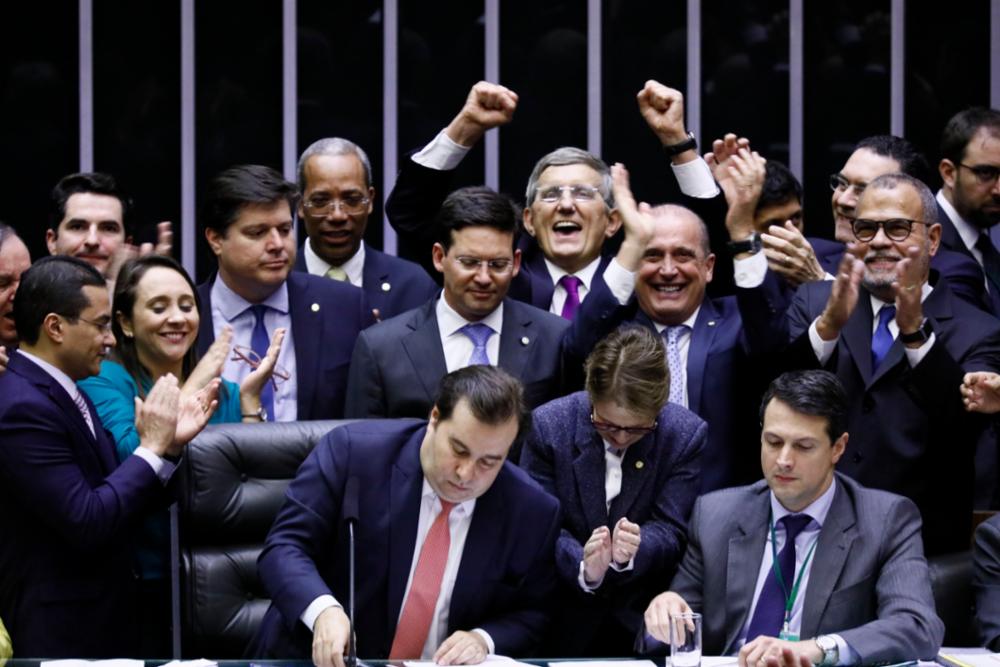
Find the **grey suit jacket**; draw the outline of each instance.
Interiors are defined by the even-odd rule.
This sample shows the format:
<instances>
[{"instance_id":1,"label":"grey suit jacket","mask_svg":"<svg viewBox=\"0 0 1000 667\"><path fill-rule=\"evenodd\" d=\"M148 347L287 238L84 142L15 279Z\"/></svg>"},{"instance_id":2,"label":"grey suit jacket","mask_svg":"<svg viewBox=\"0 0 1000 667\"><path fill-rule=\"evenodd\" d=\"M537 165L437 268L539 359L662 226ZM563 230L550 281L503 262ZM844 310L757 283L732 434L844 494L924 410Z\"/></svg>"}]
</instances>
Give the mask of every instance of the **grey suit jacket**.
<instances>
[{"instance_id":1,"label":"grey suit jacket","mask_svg":"<svg viewBox=\"0 0 1000 667\"><path fill-rule=\"evenodd\" d=\"M423 305L367 329L360 334L354 348L348 382L345 414L346 418L401 417L426 418L432 406L439 382L448 373L435 312L436 297ZM503 324L499 344L499 366L521 380L524 385L526 402L533 408L562 394L562 337L569 324L568 320L507 297L504 302Z\"/></svg>"},{"instance_id":2,"label":"grey suit jacket","mask_svg":"<svg viewBox=\"0 0 1000 667\"><path fill-rule=\"evenodd\" d=\"M975 594L978 633L981 643L992 651L1000 651L1000 515L995 515L978 526L975 532L973 569L973 586Z\"/></svg>"},{"instance_id":3,"label":"grey suit jacket","mask_svg":"<svg viewBox=\"0 0 1000 667\"><path fill-rule=\"evenodd\" d=\"M819 535L805 597L800 635L804 638L833 633L839 634L865 663L918 659L933 660L943 638L944 626L935 612L927 564L922 549L919 514L914 504L904 497L863 487L837 472L837 487L832 505ZM769 488L763 479L753 485L717 491L697 499L689 525L689 546L670 588L684 598L694 611L703 613L703 646L706 654L731 654L737 652L740 632L747 620L766 541L770 503Z\"/></svg>"}]
</instances>

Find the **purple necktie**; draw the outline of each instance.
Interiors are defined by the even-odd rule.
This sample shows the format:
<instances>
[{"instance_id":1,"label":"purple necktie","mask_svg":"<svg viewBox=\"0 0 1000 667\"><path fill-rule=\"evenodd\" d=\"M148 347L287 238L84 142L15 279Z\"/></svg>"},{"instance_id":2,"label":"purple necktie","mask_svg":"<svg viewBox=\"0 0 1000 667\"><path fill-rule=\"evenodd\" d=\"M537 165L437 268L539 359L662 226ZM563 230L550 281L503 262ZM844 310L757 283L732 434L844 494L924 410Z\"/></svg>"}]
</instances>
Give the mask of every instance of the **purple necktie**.
<instances>
[{"instance_id":1,"label":"purple necktie","mask_svg":"<svg viewBox=\"0 0 1000 667\"><path fill-rule=\"evenodd\" d=\"M773 565L769 570L747 631L746 641L751 641L759 636L777 637L782 628L784 620L786 601L785 592L775 576ZM778 556L778 565L785 588L789 593L794 583L796 554L795 549L795 539L811 521L811 517L805 514L790 514L781 518L778 523L784 525L786 533L784 545Z\"/></svg>"},{"instance_id":2,"label":"purple necktie","mask_svg":"<svg viewBox=\"0 0 1000 667\"><path fill-rule=\"evenodd\" d=\"M579 308L580 304L579 287L582 283L581 279L575 276L569 275L565 275L558 281L566 291L566 298L562 309L561 316L568 320L573 320Z\"/></svg>"},{"instance_id":3,"label":"purple necktie","mask_svg":"<svg viewBox=\"0 0 1000 667\"><path fill-rule=\"evenodd\" d=\"M459 330L470 339L474 347L467 365L490 365L486 347L489 337L495 332L489 326L481 323L475 323L466 325Z\"/></svg>"}]
</instances>

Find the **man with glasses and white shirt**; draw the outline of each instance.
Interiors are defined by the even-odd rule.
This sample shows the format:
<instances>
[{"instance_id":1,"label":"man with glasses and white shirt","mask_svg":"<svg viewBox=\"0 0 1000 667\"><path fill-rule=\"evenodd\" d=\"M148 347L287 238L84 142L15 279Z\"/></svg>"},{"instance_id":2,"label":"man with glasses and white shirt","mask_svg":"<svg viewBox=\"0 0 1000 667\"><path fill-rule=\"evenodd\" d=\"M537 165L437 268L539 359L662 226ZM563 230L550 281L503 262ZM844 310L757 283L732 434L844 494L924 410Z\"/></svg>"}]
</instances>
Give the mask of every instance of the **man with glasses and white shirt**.
<instances>
[{"instance_id":1,"label":"man with glasses and white shirt","mask_svg":"<svg viewBox=\"0 0 1000 667\"><path fill-rule=\"evenodd\" d=\"M308 237L301 249L293 270L347 282L363 290L378 319L387 319L421 304L434 295L438 287L424 269L415 263L382 252L362 242L368 220L373 210L376 192L372 184L371 165L368 157L361 147L346 139L335 137L320 139L312 144L303 152L298 164L298 184L301 197L298 208L298 216L304 223Z\"/></svg>"},{"instance_id":2,"label":"man with glasses and white shirt","mask_svg":"<svg viewBox=\"0 0 1000 667\"><path fill-rule=\"evenodd\" d=\"M499 366L522 381L525 388L525 400L532 408L563 394L562 335L570 324L566 319L508 297L508 290L521 269L522 252L514 247L518 220L511 200L483 186L458 189L447 197L434 223L440 234L433 248L433 263L443 277L444 287L441 296L361 333L354 348L347 391L346 418L390 417L427 417L440 379L447 373L469 365L484 364Z\"/></svg>"}]
</instances>

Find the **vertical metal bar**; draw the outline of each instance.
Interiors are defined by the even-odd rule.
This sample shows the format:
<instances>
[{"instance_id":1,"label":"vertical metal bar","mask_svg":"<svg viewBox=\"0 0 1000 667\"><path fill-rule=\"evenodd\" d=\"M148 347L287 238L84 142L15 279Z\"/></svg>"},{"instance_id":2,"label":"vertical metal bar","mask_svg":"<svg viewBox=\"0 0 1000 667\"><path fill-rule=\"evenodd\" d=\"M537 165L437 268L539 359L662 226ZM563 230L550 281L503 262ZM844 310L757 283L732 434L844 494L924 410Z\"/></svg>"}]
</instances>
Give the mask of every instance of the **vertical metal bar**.
<instances>
[{"instance_id":1,"label":"vertical metal bar","mask_svg":"<svg viewBox=\"0 0 1000 667\"><path fill-rule=\"evenodd\" d=\"M600 157L602 149L602 6L601 0L588 0L587 46L588 50L587 65L587 142L588 152Z\"/></svg>"},{"instance_id":2,"label":"vertical metal bar","mask_svg":"<svg viewBox=\"0 0 1000 667\"><path fill-rule=\"evenodd\" d=\"M686 125L689 132L693 133L700 146L701 144L701 129L700 125L701 117L701 0L687 0L687 77L685 97Z\"/></svg>"},{"instance_id":3,"label":"vertical metal bar","mask_svg":"<svg viewBox=\"0 0 1000 667\"><path fill-rule=\"evenodd\" d=\"M990 106L995 109L1000 107L1000 0L991 0L991 12L990 19L991 23L990 40Z\"/></svg>"},{"instance_id":4,"label":"vertical metal bar","mask_svg":"<svg viewBox=\"0 0 1000 667\"><path fill-rule=\"evenodd\" d=\"M500 0L485 0L485 52L484 56L485 70L485 80L494 83L500 83L500 56L499 35L500 27L499 10ZM485 184L495 190L499 190L499 138L500 128L486 132L485 141Z\"/></svg>"},{"instance_id":5,"label":"vertical metal bar","mask_svg":"<svg viewBox=\"0 0 1000 667\"><path fill-rule=\"evenodd\" d=\"M905 130L905 28L905 0L891 0L891 35L890 98L891 102L890 129L891 134L903 137Z\"/></svg>"},{"instance_id":6,"label":"vertical metal bar","mask_svg":"<svg viewBox=\"0 0 1000 667\"><path fill-rule=\"evenodd\" d=\"M180 547L178 513L178 503L174 502L169 508L170 544L170 584L171 606L172 640L172 656L175 660L181 658L181 629L180 572Z\"/></svg>"},{"instance_id":7,"label":"vertical metal bar","mask_svg":"<svg viewBox=\"0 0 1000 667\"><path fill-rule=\"evenodd\" d=\"M383 178L382 197L383 205L394 184L397 171L398 129L398 63L397 59L398 19L398 0L384 0L383 9L383 127ZM383 227L383 251L389 254L397 255L397 237L384 214Z\"/></svg>"},{"instance_id":8,"label":"vertical metal bar","mask_svg":"<svg viewBox=\"0 0 1000 667\"><path fill-rule=\"evenodd\" d=\"M195 201L195 30L195 15L194 0L181 0L181 230L181 262L190 275L196 276L196 256L195 252L196 232Z\"/></svg>"},{"instance_id":9,"label":"vertical metal bar","mask_svg":"<svg viewBox=\"0 0 1000 667\"><path fill-rule=\"evenodd\" d=\"M800 182L804 182L804 24L804 0L789 0L789 168Z\"/></svg>"},{"instance_id":10,"label":"vertical metal bar","mask_svg":"<svg viewBox=\"0 0 1000 667\"><path fill-rule=\"evenodd\" d=\"M94 171L94 163L93 71L93 7L92 0L79 0L78 32L79 88L79 171L84 172Z\"/></svg>"},{"instance_id":11,"label":"vertical metal bar","mask_svg":"<svg viewBox=\"0 0 1000 667\"><path fill-rule=\"evenodd\" d=\"M296 181L297 149L297 0L283 0L282 34L283 52L283 174L287 180Z\"/></svg>"}]
</instances>

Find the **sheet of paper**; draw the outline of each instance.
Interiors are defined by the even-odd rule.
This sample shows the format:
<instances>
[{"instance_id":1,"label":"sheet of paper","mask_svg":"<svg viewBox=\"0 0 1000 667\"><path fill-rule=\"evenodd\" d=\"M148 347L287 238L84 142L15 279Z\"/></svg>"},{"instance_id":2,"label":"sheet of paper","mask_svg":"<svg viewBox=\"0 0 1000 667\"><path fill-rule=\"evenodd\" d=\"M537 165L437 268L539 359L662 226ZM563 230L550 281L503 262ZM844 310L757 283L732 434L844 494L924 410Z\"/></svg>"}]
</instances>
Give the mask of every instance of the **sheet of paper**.
<instances>
[{"instance_id":1,"label":"sheet of paper","mask_svg":"<svg viewBox=\"0 0 1000 667\"><path fill-rule=\"evenodd\" d=\"M658 665L650 660L589 660L587 661L553 661L548 663L550 667L658 667Z\"/></svg>"},{"instance_id":2,"label":"sheet of paper","mask_svg":"<svg viewBox=\"0 0 1000 667\"><path fill-rule=\"evenodd\" d=\"M483 665L491 665L491 667L537 667L537 665L533 665L515 660L509 657L496 655L489 655L484 662L478 664ZM404 661L405 667L439 667L432 661ZM656 667L652 665L648 667Z\"/></svg>"},{"instance_id":3,"label":"sheet of paper","mask_svg":"<svg viewBox=\"0 0 1000 667\"><path fill-rule=\"evenodd\" d=\"M40 667L144 667L144 660L124 659L87 660L75 659L61 659L57 660L40 661Z\"/></svg>"},{"instance_id":4,"label":"sheet of paper","mask_svg":"<svg viewBox=\"0 0 1000 667\"><path fill-rule=\"evenodd\" d=\"M175 660L164 664L160 667L217 667L218 662L206 659L193 659L191 660Z\"/></svg>"},{"instance_id":5,"label":"sheet of paper","mask_svg":"<svg viewBox=\"0 0 1000 667\"><path fill-rule=\"evenodd\" d=\"M967 666L972 667L1000 667L1000 654L992 653L988 652L983 649L973 650L967 650L947 648L943 647L939 653L939 659L944 657L944 662L959 667Z\"/></svg>"}]
</instances>

